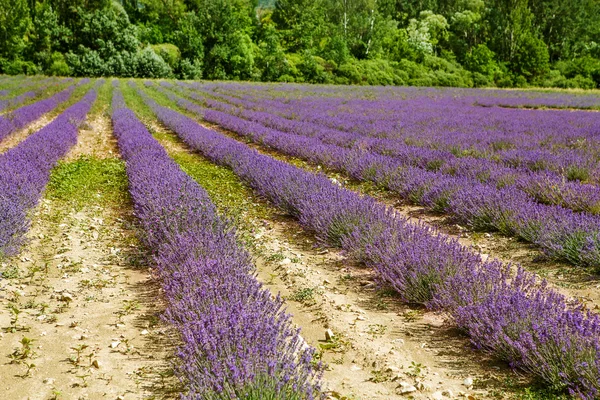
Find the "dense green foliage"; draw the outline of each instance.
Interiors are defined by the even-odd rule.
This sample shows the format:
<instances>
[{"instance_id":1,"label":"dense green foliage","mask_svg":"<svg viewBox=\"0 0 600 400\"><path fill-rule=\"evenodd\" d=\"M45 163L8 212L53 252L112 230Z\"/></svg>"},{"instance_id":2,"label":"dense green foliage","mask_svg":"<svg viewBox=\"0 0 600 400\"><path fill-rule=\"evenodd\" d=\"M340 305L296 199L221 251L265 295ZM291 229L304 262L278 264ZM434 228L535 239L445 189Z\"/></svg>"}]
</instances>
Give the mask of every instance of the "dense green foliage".
<instances>
[{"instance_id":1,"label":"dense green foliage","mask_svg":"<svg viewBox=\"0 0 600 400\"><path fill-rule=\"evenodd\" d=\"M529 85L574 88L600 88L600 0L349 0L43 0L0 0L0 72L11 74L43 73L53 75L143 77L165 77L356 84L389 84L520 87Z\"/></svg>"}]
</instances>

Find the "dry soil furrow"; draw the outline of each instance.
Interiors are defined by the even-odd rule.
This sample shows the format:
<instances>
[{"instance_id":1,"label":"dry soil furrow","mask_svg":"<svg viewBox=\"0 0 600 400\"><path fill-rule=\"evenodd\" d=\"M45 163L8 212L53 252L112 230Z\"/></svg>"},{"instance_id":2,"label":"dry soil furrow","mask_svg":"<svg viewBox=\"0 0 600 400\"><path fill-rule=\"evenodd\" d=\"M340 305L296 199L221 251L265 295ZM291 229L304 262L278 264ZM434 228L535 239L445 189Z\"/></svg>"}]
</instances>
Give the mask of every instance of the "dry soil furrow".
<instances>
[{"instance_id":1,"label":"dry soil furrow","mask_svg":"<svg viewBox=\"0 0 600 400\"><path fill-rule=\"evenodd\" d=\"M0 154L1 154L16 146L30 135L35 132L36 132L53 121L57 116L55 113L49 113L44 115L38 119L34 121L26 127L18 130L10 134L10 135L0 142Z\"/></svg>"},{"instance_id":2,"label":"dry soil furrow","mask_svg":"<svg viewBox=\"0 0 600 400\"><path fill-rule=\"evenodd\" d=\"M112 133L112 128L110 119L106 108L90 119L80 127L78 141L65 158L66 161L74 160L82 156L92 156L98 158L120 157L118 150L116 139Z\"/></svg>"}]
</instances>

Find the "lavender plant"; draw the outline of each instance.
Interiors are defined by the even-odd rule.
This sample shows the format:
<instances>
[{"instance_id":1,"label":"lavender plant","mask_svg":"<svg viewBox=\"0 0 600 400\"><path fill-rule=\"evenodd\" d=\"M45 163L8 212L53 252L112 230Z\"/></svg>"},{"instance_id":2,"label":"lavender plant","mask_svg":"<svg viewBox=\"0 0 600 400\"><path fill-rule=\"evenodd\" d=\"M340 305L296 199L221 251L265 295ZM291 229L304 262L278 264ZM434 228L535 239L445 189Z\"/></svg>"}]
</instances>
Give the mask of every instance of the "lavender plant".
<instances>
[{"instance_id":1,"label":"lavender plant","mask_svg":"<svg viewBox=\"0 0 600 400\"><path fill-rule=\"evenodd\" d=\"M24 127L31 122L57 107L61 103L67 100L71 95L76 86L71 86L66 89L46 99L40 100L34 103L17 109L9 113L0 116L0 142L13 132ZM81 85L89 82L89 79L79 81L77 85Z\"/></svg>"},{"instance_id":2,"label":"lavender plant","mask_svg":"<svg viewBox=\"0 0 600 400\"><path fill-rule=\"evenodd\" d=\"M423 205L435 211L449 213L462 222L476 229L487 230L497 230L507 235L517 236L539 246L547 255L578 265L600 267L600 216L575 212L558 205L545 205L532 200L526 192L515 187L498 188L464 176L457 177L404 164L393 157L371 153L359 147L351 149L323 142L317 138L278 131L224 112L203 108L181 97L168 93L178 104L208 120L260 144L271 147L286 154L294 156L344 172L357 180L370 180L386 187L415 203Z\"/></svg>"}]
</instances>

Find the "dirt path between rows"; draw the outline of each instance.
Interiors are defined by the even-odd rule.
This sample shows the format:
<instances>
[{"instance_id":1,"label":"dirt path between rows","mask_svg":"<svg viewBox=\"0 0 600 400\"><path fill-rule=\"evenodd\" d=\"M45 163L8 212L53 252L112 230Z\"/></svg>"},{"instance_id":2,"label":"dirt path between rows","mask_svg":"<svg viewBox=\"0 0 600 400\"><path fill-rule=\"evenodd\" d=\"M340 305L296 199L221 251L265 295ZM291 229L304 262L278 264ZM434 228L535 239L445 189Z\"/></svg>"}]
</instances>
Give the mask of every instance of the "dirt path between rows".
<instances>
[{"instance_id":1,"label":"dirt path between rows","mask_svg":"<svg viewBox=\"0 0 600 400\"><path fill-rule=\"evenodd\" d=\"M54 113L48 113L31 123L27 126L12 133L10 135L0 142L0 154L1 154L16 146L30 135L36 132L53 121L58 115Z\"/></svg>"},{"instance_id":2,"label":"dirt path between rows","mask_svg":"<svg viewBox=\"0 0 600 400\"><path fill-rule=\"evenodd\" d=\"M177 385L171 371L171 331L158 318L161 308L159 291L141 255L132 225L131 208L121 209L109 203L77 210L66 208L62 201L44 199L34 213L32 225L28 235L30 242L18 256L1 264L0 297L0 384L2 398L13 399L168 399L177 397ZM80 133L79 142L65 159L72 160L80 156L111 157L115 150L107 116L102 114L92 118Z\"/></svg>"},{"instance_id":3,"label":"dirt path between rows","mask_svg":"<svg viewBox=\"0 0 600 400\"><path fill-rule=\"evenodd\" d=\"M92 117L80 126L77 144L71 150L65 157L65 161L70 161L78 158L82 156L91 156L98 158L120 157L116 139L112 133L112 125L109 116L105 110Z\"/></svg>"}]
</instances>

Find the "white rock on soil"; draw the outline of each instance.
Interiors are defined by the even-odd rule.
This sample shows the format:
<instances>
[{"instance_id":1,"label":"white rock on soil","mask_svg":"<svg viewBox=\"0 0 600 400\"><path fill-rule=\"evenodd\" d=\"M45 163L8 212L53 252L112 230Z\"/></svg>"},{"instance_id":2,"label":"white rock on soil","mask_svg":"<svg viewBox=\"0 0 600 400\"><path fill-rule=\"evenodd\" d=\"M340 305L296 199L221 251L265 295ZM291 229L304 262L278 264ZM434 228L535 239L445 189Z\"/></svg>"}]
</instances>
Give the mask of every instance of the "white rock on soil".
<instances>
[{"instance_id":1,"label":"white rock on soil","mask_svg":"<svg viewBox=\"0 0 600 400\"><path fill-rule=\"evenodd\" d=\"M332 330L331 329L327 329L325 332L325 338L327 342L334 340L335 336Z\"/></svg>"},{"instance_id":2,"label":"white rock on soil","mask_svg":"<svg viewBox=\"0 0 600 400\"><path fill-rule=\"evenodd\" d=\"M385 370L387 372L398 372L401 370L398 367L390 365L391 366L387 366Z\"/></svg>"},{"instance_id":3,"label":"white rock on soil","mask_svg":"<svg viewBox=\"0 0 600 400\"><path fill-rule=\"evenodd\" d=\"M463 385L467 387L469 387L473 386L473 379L470 377L466 378L463 382Z\"/></svg>"},{"instance_id":4,"label":"white rock on soil","mask_svg":"<svg viewBox=\"0 0 600 400\"><path fill-rule=\"evenodd\" d=\"M443 395L441 391L436 391L430 395L430 399L433 400L443 400L445 396Z\"/></svg>"},{"instance_id":5,"label":"white rock on soil","mask_svg":"<svg viewBox=\"0 0 600 400\"><path fill-rule=\"evenodd\" d=\"M418 391L416 390L418 389L414 386L406 382L401 382L398 387L400 395L401 394L406 394L410 393Z\"/></svg>"},{"instance_id":6,"label":"white rock on soil","mask_svg":"<svg viewBox=\"0 0 600 400\"><path fill-rule=\"evenodd\" d=\"M61 298L59 299L63 300L61 301L70 302L74 300L74 296L67 292L64 292L61 296Z\"/></svg>"}]
</instances>

